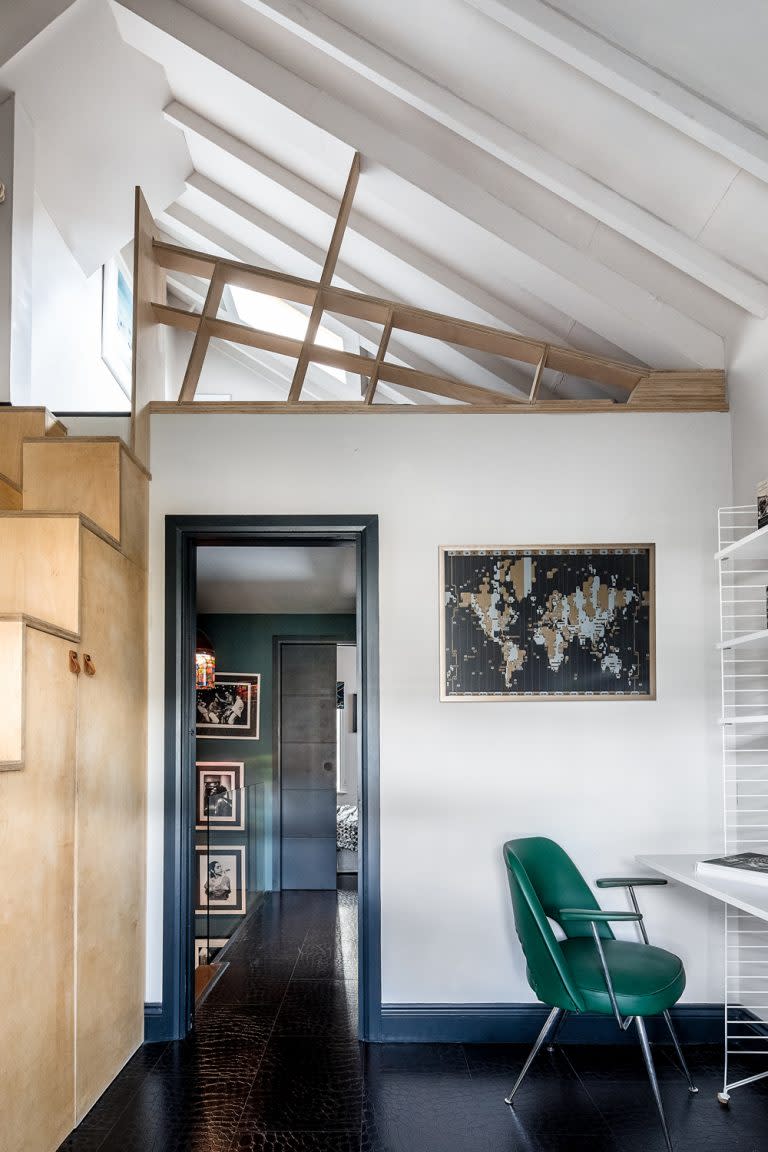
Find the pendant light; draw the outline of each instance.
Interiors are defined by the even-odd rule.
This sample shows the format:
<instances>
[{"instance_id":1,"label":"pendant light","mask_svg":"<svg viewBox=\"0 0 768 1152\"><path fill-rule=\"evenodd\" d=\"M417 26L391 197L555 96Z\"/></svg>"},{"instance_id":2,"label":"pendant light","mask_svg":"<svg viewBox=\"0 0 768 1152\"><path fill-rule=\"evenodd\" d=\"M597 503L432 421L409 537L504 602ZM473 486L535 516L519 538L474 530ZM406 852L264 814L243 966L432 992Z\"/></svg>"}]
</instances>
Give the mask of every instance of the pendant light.
<instances>
[{"instance_id":1,"label":"pendant light","mask_svg":"<svg viewBox=\"0 0 768 1152\"><path fill-rule=\"evenodd\" d=\"M212 642L202 630L198 628L196 634L195 668L196 672L196 688L212 688L215 684L215 652Z\"/></svg>"}]
</instances>

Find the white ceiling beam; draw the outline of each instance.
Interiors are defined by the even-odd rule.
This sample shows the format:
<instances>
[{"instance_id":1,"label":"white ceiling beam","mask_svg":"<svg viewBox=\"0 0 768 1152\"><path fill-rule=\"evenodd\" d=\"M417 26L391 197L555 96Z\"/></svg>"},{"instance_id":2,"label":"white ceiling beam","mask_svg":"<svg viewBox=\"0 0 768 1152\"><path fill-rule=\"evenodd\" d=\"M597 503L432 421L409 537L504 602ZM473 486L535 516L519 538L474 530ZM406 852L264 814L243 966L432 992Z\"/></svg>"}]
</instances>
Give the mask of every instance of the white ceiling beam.
<instances>
[{"instance_id":1,"label":"white ceiling beam","mask_svg":"<svg viewBox=\"0 0 768 1152\"><path fill-rule=\"evenodd\" d=\"M521 174L698 281L757 317L764 318L768 315L768 285L735 266L647 210L430 79L301 0L245 0L250 7L340 64L443 126Z\"/></svg>"},{"instance_id":2,"label":"white ceiling beam","mask_svg":"<svg viewBox=\"0 0 768 1152\"><path fill-rule=\"evenodd\" d=\"M546 342L563 344L563 337L498 298L479 285L369 218L353 207L347 229L402 262L442 288L446 288L459 299L459 308L462 301L486 317L483 322L497 323L523 335ZM275 184L303 200L332 220L338 208L337 200L319 188L177 101L172 101L164 111L168 121L186 132L195 135L256 171ZM269 217L271 231L278 237L291 231ZM381 296L381 289L374 291L361 287L366 278L362 272L355 272L361 291ZM350 267L341 260L338 266L339 275ZM194 172L190 180L194 187L194 178L206 179ZM534 306L542 302L532 301Z\"/></svg>"},{"instance_id":3,"label":"white ceiling beam","mask_svg":"<svg viewBox=\"0 0 768 1152\"><path fill-rule=\"evenodd\" d=\"M3 5L2 23L0 25L0 68L30 44L53 23L60 18L65 11L73 5L74 0L38 0L35 4L28 1L24 3L7 3Z\"/></svg>"},{"instance_id":4,"label":"white ceiling beam","mask_svg":"<svg viewBox=\"0 0 768 1152\"><path fill-rule=\"evenodd\" d=\"M578 251L430 154L405 140L401 135L356 110L351 104L320 89L173 0L112 0L123 36L135 47L162 63L167 51L179 45L234 76L355 150L360 147L366 156L516 250L517 273L537 295L639 359L657 366L723 368L724 350L723 338L607 267L587 253Z\"/></svg>"},{"instance_id":5,"label":"white ceiling beam","mask_svg":"<svg viewBox=\"0 0 768 1152\"><path fill-rule=\"evenodd\" d=\"M277 267L243 244L180 205L172 205L165 211L160 221L162 228L185 247L191 242L226 258L234 258L251 265L255 264L278 271L286 271L281 267ZM417 354L400 341L389 342L390 356L403 365L431 375L440 375L443 370L431 361ZM363 321L348 317L342 321L332 316L328 325L342 333L347 332L365 340L374 348L379 344L380 332L376 326ZM380 389L392 393L394 399L420 403L430 402L428 395L412 390L405 394L397 385L381 383ZM203 301L205 294L201 287L196 296L197 301ZM295 304L296 309L305 311L300 304ZM290 375L287 380L290 385Z\"/></svg>"},{"instance_id":6,"label":"white ceiling beam","mask_svg":"<svg viewBox=\"0 0 768 1152\"><path fill-rule=\"evenodd\" d=\"M465 0L470 6L666 123L763 181L768 183L768 137L640 59L629 53L544 0Z\"/></svg>"}]
</instances>

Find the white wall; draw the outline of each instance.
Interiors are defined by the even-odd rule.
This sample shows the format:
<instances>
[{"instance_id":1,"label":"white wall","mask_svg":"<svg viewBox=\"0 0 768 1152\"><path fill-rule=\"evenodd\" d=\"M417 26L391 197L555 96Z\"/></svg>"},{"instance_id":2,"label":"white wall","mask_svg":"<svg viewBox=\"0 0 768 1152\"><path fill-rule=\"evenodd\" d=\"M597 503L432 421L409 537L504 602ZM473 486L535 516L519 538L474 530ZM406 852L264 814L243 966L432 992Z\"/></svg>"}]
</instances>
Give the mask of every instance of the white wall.
<instances>
[{"instance_id":1,"label":"white wall","mask_svg":"<svg viewBox=\"0 0 768 1152\"><path fill-rule=\"evenodd\" d=\"M345 707L341 712L341 737L338 752L341 758L341 781L342 791L337 793L337 804L342 805L356 805L358 800L358 750L361 732L359 723L357 732L353 731L354 709L353 695L358 693L357 674L357 646L352 644L337 645L337 679L345 683ZM361 705L358 697L358 710Z\"/></svg>"},{"instance_id":2,"label":"white wall","mask_svg":"<svg viewBox=\"0 0 768 1152\"><path fill-rule=\"evenodd\" d=\"M734 502L738 504L756 503L756 486L759 481L768 479L768 321L760 322L753 320L746 325L741 339L735 343L728 372L728 389L732 420Z\"/></svg>"},{"instance_id":3,"label":"white wall","mask_svg":"<svg viewBox=\"0 0 768 1152\"><path fill-rule=\"evenodd\" d=\"M11 94L0 105L0 181L5 185L6 197L0 213L0 400L20 404L29 389L31 371L32 261L35 139L32 125L20 101Z\"/></svg>"},{"instance_id":4,"label":"white wall","mask_svg":"<svg viewBox=\"0 0 768 1152\"><path fill-rule=\"evenodd\" d=\"M33 287L31 392L27 399L16 399L16 403L46 406L53 411L129 411L130 402L101 358L101 271L86 278L39 197L35 197L33 236Z\"/></svg>"},{"instance_id":5,"label":"white wall","mask_svg":"<svg viewBox=\"0 0 768 1152\"><path fill-rule=\"evenodd\" d=\"M548 834L565 844L587 877L636 871L635 853L667 850L715 851L721 847L716 589L714 563L716 506L731 499L729 416L609 414L594 416L154 416L152 427L150 622L148 1000L161 996L164 559L164 516L173 513L376 513L380 517L382 956L384 1002L511 1002L532 1000L513 927L500 849L505 838L530 833ZM657 545L657 702L444 704L438 702L438 545L506 545L510 544L654 541ZM673 886L644 898L651 937L678 950L687 962L689 1000L721 1000L721 911L702 896Z\"/></svg>"}]
</instances>

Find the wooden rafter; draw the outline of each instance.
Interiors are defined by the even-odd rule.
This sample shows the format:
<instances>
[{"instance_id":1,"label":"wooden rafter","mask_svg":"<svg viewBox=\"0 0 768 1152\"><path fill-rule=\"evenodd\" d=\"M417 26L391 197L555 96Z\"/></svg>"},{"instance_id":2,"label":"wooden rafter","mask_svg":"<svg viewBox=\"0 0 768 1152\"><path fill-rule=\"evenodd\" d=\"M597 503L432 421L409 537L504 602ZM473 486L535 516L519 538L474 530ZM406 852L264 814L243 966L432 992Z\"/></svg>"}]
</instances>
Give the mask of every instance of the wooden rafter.
<instances>
[{"instance_id":1,"label":"wooden rafter","mask_svg":"<svg viewBox=\"0 0 768 1152\"><path fill-rule=\"evenodd\" d=\"M372 369L364 399L366 405L372 405L382 366L391 336L393 324L393 309L389 315L384 327Z\"/></svg>"},{"instance_id":2,"label":"wooden rafter","mask_svg":"<svg viewBox=\"0 0 768 1152\"><path fill-rule=\"evenodd\" d=\"M549 347L545 345L537 365L529 396L529 403L533 404L536 402L541 382L543 371L547 364L547 359Z\"/></svg>"},{"instance_id":3,"label":"wooden rafter","mask_svg":"<svg viewBox=\"0 0 768 1152\"><path fill-rule=\"evenodd\" d=\"M531 339L521 335L335 287L324 289L325 305L337 314L381 325L391 334L398 329L509 358L537 369L546 354L545 368L570 374L627 392L630 397L642 382L642 394L632 400L632 408L651 403L651 390L664 386L663 406L725 410L724 374L721 370L665 373L649 372L646 368ZM244 286L291 302L313 305L320 285L316 282L154 240L153 255L159 268L211 279L217 271L223 284ZM316 362L371 377L371 359L287 338L223 320L207 320L208 335L298 358L305 346L308 363ZM153 302L155 319L159 323L197 332L201 315ZM517 410L522 406L516 396L480 388L489 404L503 404ZM376 379L398 383L403 370L382 358ZM417 378L425 379L423 373L414 372L406 386L418 388ZM680 386L678 405L673 394L676 380ZM557 404L564 408L576 402L561 399ZM460 382L447 380L448 387ZM438 378L429 377L431 385Z\"/></svg>"},{"instance_id":4,"label":"wooden rafter","mask_svg":"<svg viewBox=\"0 0 768 1152\"><path fill-rule=\"evenodd\" d=\"M200 318L197 327L193 344L179 396L179 402L194 400L195 395L211 335L210 322L216 318L225 286L223 275L219 269L215 269L210 281Z\"/></svg>"},{"instance_id":5,"label":"wooden rafter","mask_svg":"<svg viewBox=\"0 0 768 1152\"><path fill-rule=\"evenodd\" d=\"M415 406L418 410L463 411L684 411L727 410L724 372L717 370L658 372L645 367L551 344L516 333L337 287L331 284L359 176L360 156L355 154L320 280L311 280L169 244L158 239L145 209L141 222L143 260L154 268L154 276L143 275L140 287L151 295L141 302L142 314L158 325L176 327L196 334L179 397L179 406L193 400L209 341L216 338L296 359L296 368L287 400L281 402L285 410L315 411L317 405L299 401L308 365L314 363L366 377L367 387L361 400L339 407L327 400L328 411L345 409L375 411L405 410ZM532 367L532 383L527 398L504 387L490 388L410 368L386 359L397 330ZM240 286L312 309L303 341L217 318L222 293L227 285ZM375 358L322 346L315 342L324 308L345 318L381 326L382 332ZM620 402L597 397L593 400L539 399L545 370L579 377L624 395ZM169 307L152 286L163 284L166 272L184 273L209 281L201 313ZM450 403L402 405L373 404L379 381L441 398ZM144 404L154 398L144 395Z\"/></svg>"},{"instance_id":6,"label":"wooden rafter","mask_svg":"<svg viewBox=\"0 0 768 1152\"><path fill-rule=\"evenodd\" d=\"M309 350L314 344L317 333L325 306L324 289L330 286L332 281L360 175L361 156L357 151L354 156L334 227L331 240L321 273L319 284L312 307L304 339L304 344L299 355L288 398L290 402L297 402L300 398L309 362Z\"/></svg>"}]
</instances>

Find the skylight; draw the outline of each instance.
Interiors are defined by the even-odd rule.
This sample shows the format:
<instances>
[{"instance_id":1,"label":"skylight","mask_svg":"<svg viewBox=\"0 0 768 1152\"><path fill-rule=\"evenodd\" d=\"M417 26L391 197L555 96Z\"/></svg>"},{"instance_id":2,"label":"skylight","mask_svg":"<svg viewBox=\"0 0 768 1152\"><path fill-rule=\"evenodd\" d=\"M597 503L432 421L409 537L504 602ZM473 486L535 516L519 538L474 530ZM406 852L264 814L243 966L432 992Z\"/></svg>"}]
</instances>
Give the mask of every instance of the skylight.
<instances>
[{"instance_id":1,"label":"skylight","mask_svg":"<svg viewBox=\"0 0 768 1152\"><path fill-rule=\"evenodd\" d=\"M232 286L231 291L237 313L242 322L263 331L272 332L294 339L303 340L307 330L308 316L284 300L238 286ZM315 342L320 345L342 351L344 350L343 338L321 324L318 329ZM322 370L346 384L346 373L341 369L325 366Z\"/></svg>"}]
</instances>

